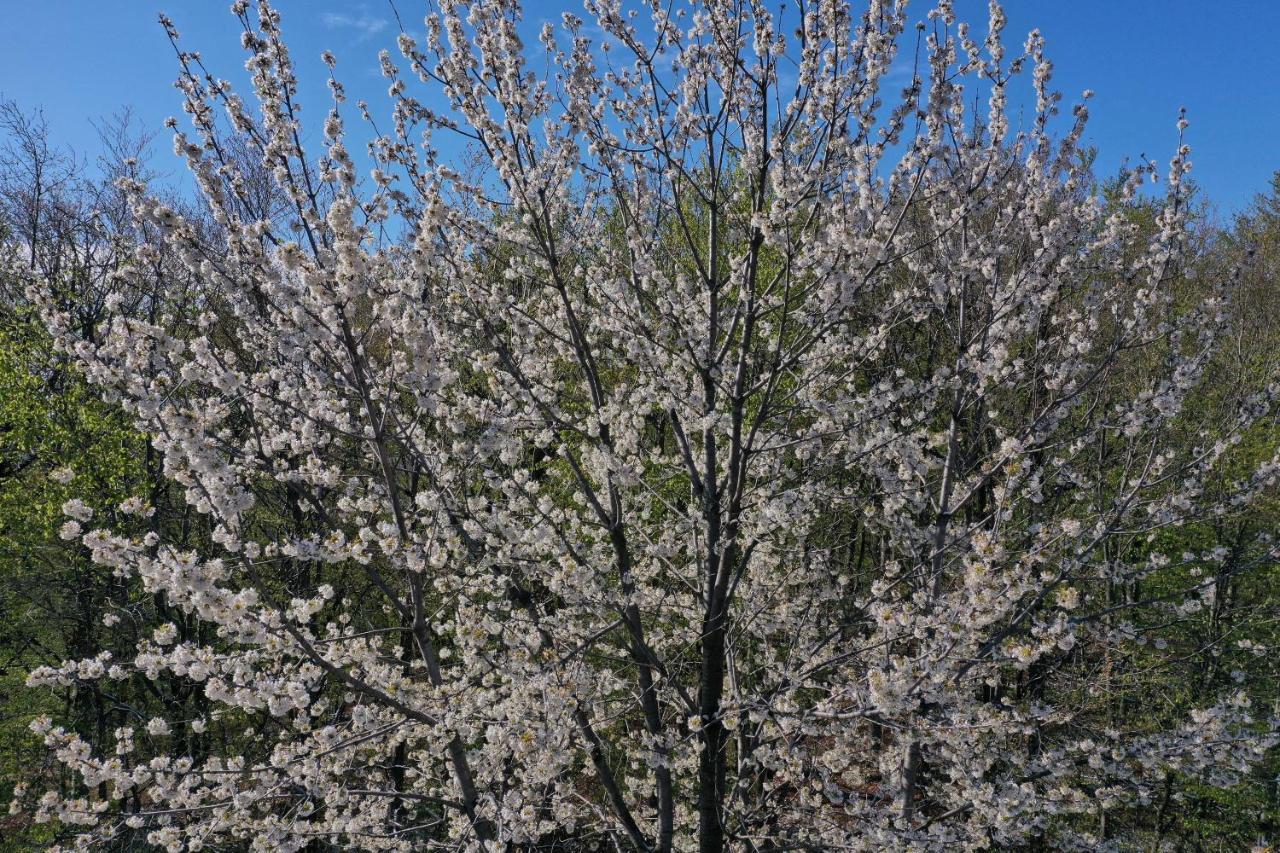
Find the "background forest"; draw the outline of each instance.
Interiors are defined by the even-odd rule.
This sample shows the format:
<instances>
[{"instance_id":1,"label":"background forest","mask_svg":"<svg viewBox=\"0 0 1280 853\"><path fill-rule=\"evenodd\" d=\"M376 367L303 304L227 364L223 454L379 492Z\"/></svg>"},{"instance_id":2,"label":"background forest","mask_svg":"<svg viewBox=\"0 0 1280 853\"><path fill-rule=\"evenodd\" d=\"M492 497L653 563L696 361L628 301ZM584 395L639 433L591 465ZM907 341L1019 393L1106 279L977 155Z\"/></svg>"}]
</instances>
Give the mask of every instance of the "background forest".
<instances>
[{"instance_id":1,"label":"background forest","mask_svg":"<svg viewBox=\"0 0 1280 853\"><path fill-rule=\"evenodd\" d=\"M40 850L68 831L62 824L33 822L31 803L49 788L83 794L81 782L50 757L31 721L46 714L95 743L108 743L119 726L154 719L209 719L210 701L192 681L167 672L105 684L92 678L58 687L26 687L28 672L68 660L125 659L160 626L174 624L184 642L217 643L212 627L130 578L95 565L67 521L65 504L81 498L96 520L197 551L213 547L216 532L166 475L163 458L118 405L91 388L66 353L56 348L25 289L34 278L50 284L76 335L92 343L106 314L123 313L182 333L208 327L204 314L215 310L170 255L154 224L137 221L119 181L151 181L158 164L151 138L125 112L100 123L100 146L90 160L61 146L31 105L0 103L0 800L15 805L0 821L0 851ZM1138 639L1121 654L1113 644L1083 645L1052 661L1038 661L999 687L1016 702L1035 701L1054 674L1055 691L1071 684L1073 708L1119 731L1161 731L1229 690L1244 690L1258 709L1280 704L1280 568L1265 545L1280 526L1280 495L1273 490L1246 509L1170 530L1149 546L1153 553L1183 552L1188 558L1105 590L1106 606L1122 616L1113 628ZM1235 290L1233 335L1188 403L1182 438L1188 443L1238 408L1280 368L1280 182L1279 174L1243 211L1223 220L1211 199L1191 187L1193 253L1172 285L1180 304L1195 304L1227 279ZM1280 752L1273 748L1242 783L1226 787L1209 772L1167 773L1155 799L1075 819L1126 849L1261 850L1280 838ZM174 731L173 752L201 756L220 750L250 756L270 749L282 721L265 709L211 716L212 723ZM340 598L360 601L371 581L345 564L284 563L267 583L287 594L329 584ZM287 219L288 201L242 139L232 136L227 153L245 176L234 197L260 217ZM1157 230L1162 202L1122 193L1127 175L1095 174L1090 191L1143 234ZM879 570L877 534L850 524L840 547L851 588L868 587ZM268 494L255 510L263 529L291 529L306 512L304 496L282 489ZM1274 414L1236 446L1230 467L1243 475L1270 455L1280 434ZM181 189L150 183L213 246L226 237L201 203ZM1101 395L1123 398L1135 384L1142 364L1110 374ZM1163 602L1187 586L1203 589L1200 606L1170 610ZM119 849L142 849L141 838L122 837ZM1099 464L1106 467L1108 448L1098 446ZM920 352L927 342L903 340Z\"/></svg>"}]
</instances>

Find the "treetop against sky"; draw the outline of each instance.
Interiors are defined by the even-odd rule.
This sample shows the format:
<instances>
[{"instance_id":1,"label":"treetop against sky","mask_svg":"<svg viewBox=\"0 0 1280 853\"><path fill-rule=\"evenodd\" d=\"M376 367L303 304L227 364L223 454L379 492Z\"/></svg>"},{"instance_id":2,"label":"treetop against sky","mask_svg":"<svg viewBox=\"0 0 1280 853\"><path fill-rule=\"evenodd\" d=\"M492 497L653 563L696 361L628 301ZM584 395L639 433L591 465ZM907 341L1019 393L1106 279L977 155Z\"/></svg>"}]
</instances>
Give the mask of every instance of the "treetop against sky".
<instances>
[{"instance_id":1,"label":"treetop against sky","mask_svg":"<svg viewBox=\"0 0 1280 853\"><path fill-rule=\"evenodd\" d=\"M1180 106L1188 109L1195 179L1224 213L1240 210L1280 166L1274 142L1280 132L1280 90L1266 82L1280 79L1280 56L1269 43L1280 22L1280 4L1266 0L1087 0L1054 2L1010 2L1007 38L1017 44L1033 26L1043 31L1054 67L1053 85L1071 104L1086 89L1096 90L1085 145L1097 145L1099 170L1106 175L1143 155L1164 163L1177 143L1173 129ZM131 106L145 129L161 131L164 118L181 112L181 97L165 83L176 76L176 62L155 15L164 10L184 35L184 48L201 51L213 72L242 84L244 55L238 45L238 24L219 0L153 0L149 2L101 3L88 0L48 3L1 0L9 26L0 31L0 95L46 111L54 136L90 158L98 145L91 119ZM353 100L367 99L376 111L384 106L386 83L379 72L378 53L387 48L396 56L397 12L407 31L419 35L427 4L412 0L355 3L342 0L281 0L278 5L300 74L307 136L318 142L327 96L321 52L327 48L337 55L340 76ZM578 0L528 0L524 27L525 43L535 47L540 26L567 11L582 12ZM959 0L956 12L980 29L987 18L984 2ZM156 165L180 177L182 168L162 158ZM913 3L915 16L923 16L933 4ZM909 65L897 70L906 82Z\"/></svg>"}]
</instances>

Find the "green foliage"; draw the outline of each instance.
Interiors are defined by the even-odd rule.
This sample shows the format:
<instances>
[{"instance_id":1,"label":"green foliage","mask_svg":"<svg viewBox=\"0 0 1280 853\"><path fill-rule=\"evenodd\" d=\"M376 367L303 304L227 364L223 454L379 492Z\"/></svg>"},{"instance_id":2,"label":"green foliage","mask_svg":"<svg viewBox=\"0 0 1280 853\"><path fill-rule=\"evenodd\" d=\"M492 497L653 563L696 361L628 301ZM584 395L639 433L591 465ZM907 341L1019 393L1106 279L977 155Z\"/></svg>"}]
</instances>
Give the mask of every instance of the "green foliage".
<instances>
[{"instance_id":1,"label":"green foliage","mask_svg":"<svg viewBox=\"0 0 1280 853\"><path fill-rule=\"evenodd\" d=\"M9 802L16 781L34 782L47 772L45 749L27 730L31 719L40 714L70 716L78 725L89 725L91 697L25 689L26 672L36 666L86 654L106 645L102 620L117 584L57 533L63 521L62 504L72 497L85 497L97 516L112 517L117 504L130 494L142 475L141 454L144 444L117 410L101 402L52 349L48 336L35 318L17 311L0 322L0 801ZM0 819L0 850L30 849L50 839L48 827L29 827L16 815ZM74 478L62 483L54 474L64 468L74 472Z\"/></svg>"}]
</instances>

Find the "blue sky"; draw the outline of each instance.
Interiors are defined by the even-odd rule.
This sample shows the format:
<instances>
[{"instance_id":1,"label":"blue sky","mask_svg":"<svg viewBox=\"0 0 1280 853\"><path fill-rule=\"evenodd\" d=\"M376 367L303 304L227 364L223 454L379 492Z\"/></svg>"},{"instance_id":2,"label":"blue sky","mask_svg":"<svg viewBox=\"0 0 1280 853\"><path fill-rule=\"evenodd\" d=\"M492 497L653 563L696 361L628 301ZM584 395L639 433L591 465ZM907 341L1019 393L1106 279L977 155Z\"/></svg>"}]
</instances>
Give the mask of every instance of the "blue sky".
<instances>
[{"instance_id":1,"label":"blue sky","mask_svg":"<svg viewBox=\"0 0 1280 853\"><path fill-rule=\"evenodd\" d=\"M1040 27L1055 65L1053 84L1071 104L1086 87L1095 90L1087 141L1098 147L1100 169L1109 172L1142 153L1165 163L1175 147L1178 108L1188 107L1195 177L1224 215L1242 208L1280 166L1280 52L1273 43L1280 26L1280 0L1007 0L1009 52L1017 51L1028 29ZM96 147L92 120L130 104L144 125L158 131L156 167L177 172L162 125L165 116L181 114L181 101L172 86L177 64L155 16L162 9L175 20L187 49L199 49L214 72L239 82L244 75L237 23L228 11L229 0L0 0L0 95L28 107L42 106L56 139L91 157ZM366 98L374 106L384 102L385 84L375 71L380 48L394 48L395 26L387 0L276 0L303 84L304 120L310 121L314 139L326 107L320 51L333 49L351 99ZM578 0L525 0L531 22L581 8ZM980 32L985 29L985 2L957 0L958 10ZM425 6L420 0L395 0L407 27L420 22ZM921 15L931 4L918 1L913 10Z\"/></svg>"}]
</instances>

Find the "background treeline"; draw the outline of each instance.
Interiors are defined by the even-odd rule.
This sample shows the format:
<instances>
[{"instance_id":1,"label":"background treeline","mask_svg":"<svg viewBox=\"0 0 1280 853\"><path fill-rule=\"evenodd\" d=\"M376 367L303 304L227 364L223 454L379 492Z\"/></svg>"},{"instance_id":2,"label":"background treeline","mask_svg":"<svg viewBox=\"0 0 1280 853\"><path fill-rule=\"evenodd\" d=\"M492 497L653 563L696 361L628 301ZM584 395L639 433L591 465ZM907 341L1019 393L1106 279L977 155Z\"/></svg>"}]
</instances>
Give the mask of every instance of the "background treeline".
<instances>
[{"instance_id":1,"label":"background treeline","mask_svg":"<svg viewBox=\"0 0 1280 853\"><path fill-rule=\"evenodd\" d=\"M29 822L31 800L50 787L80 794L27 727L33 717L46 713L98 744L109 743L116 727L143 724L157 714L176 720L209 717L205 698L192 682L169 675L121 680L117 694L73 685L57 691L24 687L26 673L38 666L97 657L103 666L132 657L137 643L161 624L174 623L185 638L216 644L207 627L141 587L91 564L81 544L60 537L65 500L81 497L109 527L154 533L182 548L198 550L210 537L205 519L189 507L180 487L164 476L163 461L112 402L101 400L53 346L25 293L34 279L49 284L85 340L92 341L105 314L119 311L176 329L214 322L234 337L234 323L169 261L159 236L135 224L117 179L155 181L149 139L125 113L101 123L101 149L94 163L80 159L53 141L38 114L6 103L0 106L0 597L0 799L15 803L9 816L0 816L0 850L40 849L65 830ZM1146 732L1172 725L1237 685L1265 709L1280 703L1275 649L1280 642L1280 568L1259 560L1257 538L1280 528L1280 504L1273 498L1256 509L1178 531L1179 541L1147 542L1153 552L1222 553L1220 561L1191 559L1105 592L1117 615L1113 630L1164 637L1133 656L1083 645L1030 667L1015 683L991 685L1020 702L1042 698L1083 710L1101 728ZM1197 441L1273 373L1280 358L1280 172L1270 187L1227 223L1211 215L1211 199L1199 199L1196 258L1177 283L1189 306L1226 279L1235 283L1233 345L1224 348L1184 428L1186 442ZM1169 775L1159 800L1095 817L1098 833L1134 849L1241 850L1280 836L1279 754L1254 771L1252 784L1223 791L1212 779ZM175 729L174 752L199 757L215 750L250 754L270 748L274 723L264 710L258 720L215 716L209 727ZM284 562L269 583L303 595L326 581L358 603L360 590L335 567L322 578ZM249 179L233 194L260 215L282 216L269 175L246 155L241 164ZM296 529L304 513L299 496L285 492L258 508L264 528ZM855 588L879 544L855 526L847 530L847 564ZM1275 425L1251 433L1235 453L1241 474L1255 465L1276 442ZM1117 372L1099 395L1099 406L1123 399L1140 378ZM1124 202L1123 212L1138 229L1155 229L1158 206ZM1200 585L1200 607L1165 607L1165 594ZM200 207L173 190L165 202L200 222ZM1119 206L1119 179L1100 176L1099 192L1108 205ZM148 513L122 513L121 502L144 500ZM904 361L928 344L903 340ZM126 260L149 275L116 276ZM124 838L121 847L145 848L140 838ZM208 241L220 240L217 227L205 224ZM1052 668L1056 694L1044 697ZM1110 448L1095 448L1104 469Z\"/></svg>"}]
</instances>

